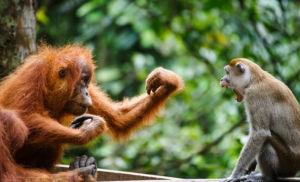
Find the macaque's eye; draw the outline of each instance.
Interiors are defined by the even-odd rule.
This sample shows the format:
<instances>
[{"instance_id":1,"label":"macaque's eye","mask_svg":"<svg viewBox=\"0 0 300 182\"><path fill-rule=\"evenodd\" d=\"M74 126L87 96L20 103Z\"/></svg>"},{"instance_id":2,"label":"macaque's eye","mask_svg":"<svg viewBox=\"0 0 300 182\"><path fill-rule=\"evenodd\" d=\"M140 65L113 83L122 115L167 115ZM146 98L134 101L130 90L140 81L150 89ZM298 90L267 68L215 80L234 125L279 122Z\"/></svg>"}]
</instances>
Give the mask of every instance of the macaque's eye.
<instances>
[{"instance_id":1,"label":"macaque's eye","mask_svg":"<svg viewBox=\"0 0 300 182\"><path fill-rule=\"evenodd\" d=\"M236 66L242 74L243 73L245 72L245 69L243 65L239 63L237 63Z\"/></svg>"},{"instance_id":2,"label":"macaque's eye","mask_svg":"<svg viewBox=\"0 0 300 182\"><path fill-rule=\"evenodd\" d=\"M60 78L64 78L65 77L67 72L66 68L61 68L58 73L58 74Z\"/></svg>"}]
</instances>

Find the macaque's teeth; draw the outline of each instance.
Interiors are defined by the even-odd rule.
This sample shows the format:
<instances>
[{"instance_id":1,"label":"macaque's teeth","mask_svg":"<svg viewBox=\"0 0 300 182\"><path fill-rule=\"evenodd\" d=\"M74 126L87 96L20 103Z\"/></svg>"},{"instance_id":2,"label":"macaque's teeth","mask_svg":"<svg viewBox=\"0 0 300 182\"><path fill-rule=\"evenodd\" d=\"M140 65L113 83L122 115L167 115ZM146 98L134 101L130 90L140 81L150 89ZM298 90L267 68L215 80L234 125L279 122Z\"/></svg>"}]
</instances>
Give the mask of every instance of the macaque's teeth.
<instances>
[{"instance_id":1,"label":"macaque's teeth","mask_svg":"<svg viewBox=\"0 0 300 182\"><path fill-rule=\"evenodd\" d=\"M223 87L228 88L228 83L227 83L224 81L220 81L220 85L223 89Z\"/></svg>"}]
</instances>

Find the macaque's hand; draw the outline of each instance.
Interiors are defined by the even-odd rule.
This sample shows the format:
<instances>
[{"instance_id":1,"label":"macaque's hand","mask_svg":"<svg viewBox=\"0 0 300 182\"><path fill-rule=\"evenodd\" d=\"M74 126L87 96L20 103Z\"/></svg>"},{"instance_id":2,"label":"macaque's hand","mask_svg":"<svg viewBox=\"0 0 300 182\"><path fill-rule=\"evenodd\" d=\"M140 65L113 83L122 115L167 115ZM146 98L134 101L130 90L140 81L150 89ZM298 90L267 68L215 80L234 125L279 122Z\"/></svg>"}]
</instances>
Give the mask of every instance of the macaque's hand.
<instances>
[{"instance_id":1,"label":"macaque's hand","mask_svg":"<svg viewBox=\"0 0 300 182\"><path fill-rule=\"evenodd\" d=\"M71 163L70 162L69 169L78 171L79 175L83 178L85 182L92 182L96 181L97 169L97 165L96 161L94 157L88 157L85 155L81 156L77 156Z\"/></svg>"},{"instance_id":2,"label":"macaque's hand","mask_svg":"<svg viewBox=\"0 0 300 182\"><path fill-rule=\"evenodd\" d=\"M76 118L75 118L71 125L72 128L77 129L81 132L80 137L80 139L79 139L83 144L88 142L96 137L102 133L106 130L106 126L105 122L103 118L95 115L85 114Z\"/></svg>"},{"instance_id":3,"label":"macaque's hand","mask_svg":"<svg viewBox=\"0 0 300 182\"><path fill-rule=\"evenodd\" d=\"M158 89L159 87L164 86L166 87L168 91L172 92L183 88L183 82L179 76L175 73L169 70L165 69L161 67L157 67L159 68L154 69L148 76L146 80L146 90L149 95L151 92L151 90L154 94Z\"/></svg>"},{"instance_id":4,"label":"macaque's hand","mask_svg":"<svg viewBox=\"0 0 300 182\"><path fill-rule=\"evenodd\" d=\"M223 182L260 182L265 181L265 179L261 173L256 171L252 171L251 173L240 177L232 177L232 176L225 179Z\"/></svg>"},{"instance_id":5,"label":"macaque's hand","mask_svg":"<svg viewBox=\"0 0 300 182\"><path fill-rule=\"evenodd\" d=\"M229 177L227 178L221 182L239 182L239 178L233 178Z\"/></svg>"}]
</instances>

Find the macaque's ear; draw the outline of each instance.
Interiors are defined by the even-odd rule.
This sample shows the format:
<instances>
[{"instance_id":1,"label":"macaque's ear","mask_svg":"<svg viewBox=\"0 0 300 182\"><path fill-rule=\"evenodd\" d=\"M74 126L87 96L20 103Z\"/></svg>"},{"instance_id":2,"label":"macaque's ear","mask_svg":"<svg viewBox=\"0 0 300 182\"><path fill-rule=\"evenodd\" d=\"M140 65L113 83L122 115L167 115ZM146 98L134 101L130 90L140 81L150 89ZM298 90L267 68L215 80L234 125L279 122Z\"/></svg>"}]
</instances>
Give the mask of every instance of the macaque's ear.
<instances>
[{"instance_id":1,"label":"macaque's ear","mask_svg":"<svg viewBox=\"0 0 300 182\"><path fill-rule=\"evenodd\" d=\"M244 73L245 72L245 68L244 65L240 64L242 63L237 63L235 66L239 69L241 73Z\"/></svg>"}]
</instances>

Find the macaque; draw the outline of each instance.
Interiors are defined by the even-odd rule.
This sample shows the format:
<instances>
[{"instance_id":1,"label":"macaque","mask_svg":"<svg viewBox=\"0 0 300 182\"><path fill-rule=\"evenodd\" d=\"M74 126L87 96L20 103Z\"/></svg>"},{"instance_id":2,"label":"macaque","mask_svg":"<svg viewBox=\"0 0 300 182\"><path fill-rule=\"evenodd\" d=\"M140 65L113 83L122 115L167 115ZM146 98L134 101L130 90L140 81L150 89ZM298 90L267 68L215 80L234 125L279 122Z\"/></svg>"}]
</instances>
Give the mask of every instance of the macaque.
<instances>
[{"instance_id":1,"label":"macaque","mask_svg":"<svg viewBox=\"0 0 300 182\"><path fill-rule=\"evenodd\" d=\"M236 100L241 103L243 100L249 125L249 138L247 142L244 146L241 152L237 163L230 177L225 181L251 181L274 180L280 177L290 177L295 175L300 168L300 107L295 97L289 88L282 82L277 79L267 72L262 69L256 64L245 58L238 58L231 60L230 64L224 67L226 74L220 81L221 87L231 87L236 94ZM256 160L262 173L253 173L243 177L251 166Z\"/></svg>"}]
</instances>

